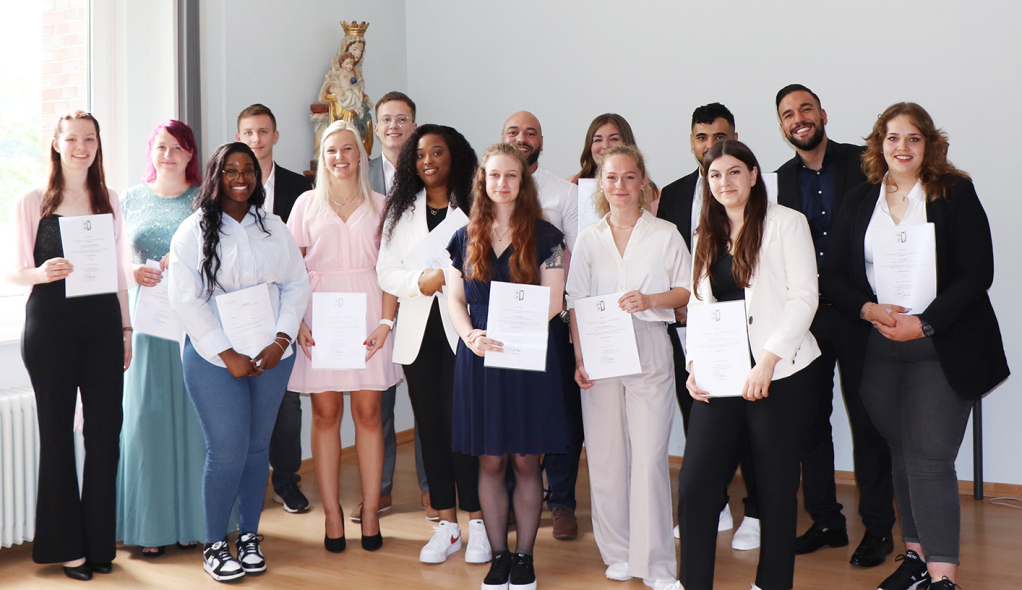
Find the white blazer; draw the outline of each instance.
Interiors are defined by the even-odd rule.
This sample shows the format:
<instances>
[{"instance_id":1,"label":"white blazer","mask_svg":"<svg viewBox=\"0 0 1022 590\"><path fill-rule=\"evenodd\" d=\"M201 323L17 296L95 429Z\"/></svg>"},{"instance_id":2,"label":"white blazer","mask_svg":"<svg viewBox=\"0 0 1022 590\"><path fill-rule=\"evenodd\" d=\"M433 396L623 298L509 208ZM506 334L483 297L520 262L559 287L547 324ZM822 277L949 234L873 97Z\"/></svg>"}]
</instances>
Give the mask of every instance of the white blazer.
<instances>
[{"instance_id":1,"label":"white blazer","mask_svg":"<svg viewBox=\"0 0 1022 590\"><path fill-rule=\"evenodd\" d=\"M439 298L439 308L446 336L453 352L457 351L458 335L450 320L446 295L440 292L428 297L421 293L418 286L418 281L423 269L410 267L405 261L407 256L429 233L426 217L426 196L424 190L419 192L413 207L407 210L397 223L389 243L386 238L390 223L386 224L376 267L378 280L382 290L398 297L399 306L397 320L395 324L393 362L404 365L411 364L418 355L434 298Z\"/></svg>"},{"instance_id":2,"label":"white blazer","mask_svg":"<svg viewBox=\"0 0 1022 590\"><path fill-rule=\"evenodd\" d=\"M749 340L754 358L759 359L765 349L782 358L775 368L772 380L790 376L806 367L821 354L817 342L809 330L818 306L819 294L815 252L809 227L804 214L783 206L770 203L767 210L758 266L745 292L746 311ZM708 277L704 277L698 283L688 306L703 305L715 302ZM695 252L698 237L698 232L692 246Z\"/></svg>"}]
</instances>

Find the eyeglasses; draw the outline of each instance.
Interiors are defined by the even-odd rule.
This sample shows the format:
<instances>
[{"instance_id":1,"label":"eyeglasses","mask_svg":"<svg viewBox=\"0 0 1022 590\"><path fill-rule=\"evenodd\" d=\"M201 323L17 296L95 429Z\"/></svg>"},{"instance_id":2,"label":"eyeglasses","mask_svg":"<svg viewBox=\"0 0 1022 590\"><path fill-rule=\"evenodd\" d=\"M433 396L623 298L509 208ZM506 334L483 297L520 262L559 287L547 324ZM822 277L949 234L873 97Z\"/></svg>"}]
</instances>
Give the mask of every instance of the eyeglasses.
<instances>
[{"instance_id":1,"label":"eyeglasses","mask_svg":"<svg viewBox=\"0 0 1022 590\"><path fill-rule=\"evenodd\" d=\"M379 119L379 123L389 127L392 123L400 127L404 126L411 119L407 116L389 117L390 116Z\"/></svg>"},{"instance_id":2,"label":"eyeglasses","mask_svg":"<svg viewBox=\"0 0 1022 590\"><path fill-rule=\"evenodd\" d=\"M255 179L255 170L251 168L248 168L243 170L229 169L222 170L224 176L227 180L232 181L236 179L240 175L249 180Z\"/></svg>"}]
</instances>

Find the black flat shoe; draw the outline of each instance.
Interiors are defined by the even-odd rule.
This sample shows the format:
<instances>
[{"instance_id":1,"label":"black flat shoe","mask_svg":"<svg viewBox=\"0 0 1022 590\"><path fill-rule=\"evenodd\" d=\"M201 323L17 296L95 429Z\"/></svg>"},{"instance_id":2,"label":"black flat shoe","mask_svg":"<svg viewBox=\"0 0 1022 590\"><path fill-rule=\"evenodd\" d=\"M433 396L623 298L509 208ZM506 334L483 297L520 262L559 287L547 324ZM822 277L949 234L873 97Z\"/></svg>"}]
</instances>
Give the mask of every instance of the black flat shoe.
<instances>
[{"instance_id":1,"label":"black flat shoe","mask_svg":"<svg viewBox=\"0 0 1022 590\"><path fill-rule=\"evenodd\" d=\"M360 528L363 528L363 531L361 539L361 545L364 550L369 551L377 551L382 547L383 543L382 531L378 532L376 535L370 536L365 535L364 531L364 519L360 523Z\"/></svg>"},{"instance_id":2,"label":"black flat shoe","mask_svg":"<svg viewBox=\"0 0 1022 590\"><path fill-rule=\"evenodd\" d=\"M93 577L93 572L86 563L75 567L63 566L63 570L66 576L72 579L82 581L90 581Z\"/></svg>"},{"instance_id":3,"label":"black flat shoe","mask_svg":"<svg viewBox=\"0 0 1022 590\"><path fill-rule=\"evenodd\" d=\"M157 558L165 554L165 547L160 546L158 547L144 547L141 553L143 558ZM146 549L155 549L155 551L146 551Z\"/></svg>"},{"instance_id":4,"label":"black flat shoe","mask_svg":"<svg viewBox=\"0 0 1022 590\"><path fill-rule=\"evenodd\" d=\"M325 536L324 545L326 550L333 553L342 553L346 548L346 537L332 538Z\"/></svg>"},{"instance_id":5,"label":"black flat shoe","mask_svg":"<svg viewBox=\"0 0 1022 590\"><path fill-rule=\"evenodd\" d=\"M94 573L106 574L110 574L112 571L112 562L100 563L95 563L87 560L85 565Z\"/></svg>"},{"instance_id":6,"label":"black flat shoe","mask_svg":"<svg viewBox=\"0 0 1022 590\"><path fill-rule=\"evenodd\" d=\"M873 534L867 532L851 557L850 562L852 565L865 568L878 566L885 562L888 555L893 554L894 547L892 535L880 536Z\"/></svg>"},{"instance_id":7,"label":"black flat shoe","mask_svg":"<svg viewBox=\"0 0 1022 590\"><path fill-rule=\"evenodd\" d=\"M821 527L814 523L808 531L795 539L795 554L799 555L811 553L825 546L834 548L847 546L849 543L846 528L832 528L826 529Z\"/></svg>"}]
</instances>

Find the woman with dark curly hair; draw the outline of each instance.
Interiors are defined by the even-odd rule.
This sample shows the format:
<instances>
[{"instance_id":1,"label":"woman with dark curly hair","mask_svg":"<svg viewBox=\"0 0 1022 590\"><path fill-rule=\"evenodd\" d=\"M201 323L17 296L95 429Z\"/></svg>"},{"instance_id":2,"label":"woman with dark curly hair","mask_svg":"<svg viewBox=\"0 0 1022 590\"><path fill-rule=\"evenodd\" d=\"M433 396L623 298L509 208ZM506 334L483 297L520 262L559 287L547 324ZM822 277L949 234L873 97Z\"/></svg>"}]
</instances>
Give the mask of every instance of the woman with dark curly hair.
<instances>
[{"instance_id":1,"label":"woman with dark curly hair","mask_svg":"<svg viewBox=\"0 0 1022 590\"><path fill-rule=\"evenodd\" d=\"M424 269L410 262L409 255L454 209L467 214L471 204L471 185L477 159L474 150L459 132L450 127L428 124L416 129L405 143L400 154L381 229L382 237L377 273L381 288L399 298L399 317L394 338L394 362L403 365L420 439L431 504L438 512L440 520L431 539L419 552L422 563L440 563L462 546L456 511L457 504L470 513L469 534L465 557L468 563L485 563L491 558L477 492L478 462L474 457L451 450L452 397L457 336L448 314L446 295L441 289L445 283L444 269Z\"/></svg>"},{"instance_id":2,"label":"woman with dark curly hair","mask_svg":"<svg viewBox=\"0 0 1022 590\"><path fill-rule=\"evenodd\" d=\"M217 581L227 581L266 570L257 535L268 475L268 445L294 361L292 344L310 296L309 280L299 249L287 228L277 216L261 210L265 198L258 161L249 147L241 142L218 147L209 160L195 204L196 211L181 224L170 243L169 302L187 331L182 361L185 386L194 405L207 446L202 488L205 523L204 570ZM221 323L216 297L262 284L266 285L276 325L276 335L253 358L235 350ZM239 505L237 559L232 556L227 543L228 521L236 498Z\"/></svg>"},{"instance_id":3,"label":"woman with dark curly hair","mask_svg":"<svg viewBox=\"0 0 1022 590\"><path fill-rule=\"evenodd\" d=\"M869 181L848 191L830 237L833 246L820 276L821 293L843 312L862 320L862 329L869 332L860 397L873 423L890 446L894 484L906 551L899 568L878 586L882 590L902 590L928 586L932 590L953 590L959 561L960 505L955 464L973 402L1008 377L1009 372L997 321L987 293L993 279L993 253L989 224L970 177L947 161L948 136L935 126L929 114L916 103L895 103L881 114L868 138L862 167ZM933 224L935 238L936 296L927 304L910 310L888 301L878 301L875 269L877 246L886 234L893 240L898 228Z\"/></svg>"}]
</instances>

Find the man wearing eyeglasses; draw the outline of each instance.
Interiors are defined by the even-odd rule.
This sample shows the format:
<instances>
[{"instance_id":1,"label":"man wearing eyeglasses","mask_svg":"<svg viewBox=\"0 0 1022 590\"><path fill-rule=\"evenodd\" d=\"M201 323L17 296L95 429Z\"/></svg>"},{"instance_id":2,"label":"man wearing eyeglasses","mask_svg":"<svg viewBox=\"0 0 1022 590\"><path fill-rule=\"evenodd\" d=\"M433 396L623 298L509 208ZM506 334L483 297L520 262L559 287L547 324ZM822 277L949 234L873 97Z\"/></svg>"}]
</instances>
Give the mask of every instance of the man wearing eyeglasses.
<instances>
[{"instance_id":1,"label":"man wearing eyeglasses","mask_svg":"<svg viewBox=\"0 0 1022 590\"><path fill-rule=\"evenodd\" d=\"M396 90L384 95L377 103L376 108L377 122L374 129L382 148L382 154L370 160L369 171L370 183L372 190L386 195L391 188L400 151L407 139L416 128L415 117L416 110L414 102L406 95Z\"/></svg>"}]
</instances>

